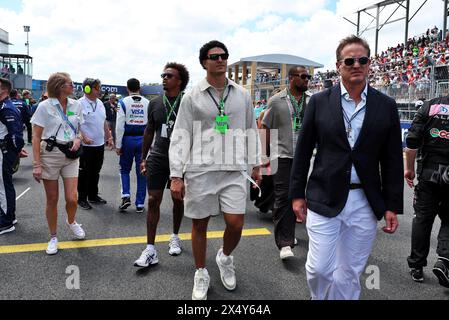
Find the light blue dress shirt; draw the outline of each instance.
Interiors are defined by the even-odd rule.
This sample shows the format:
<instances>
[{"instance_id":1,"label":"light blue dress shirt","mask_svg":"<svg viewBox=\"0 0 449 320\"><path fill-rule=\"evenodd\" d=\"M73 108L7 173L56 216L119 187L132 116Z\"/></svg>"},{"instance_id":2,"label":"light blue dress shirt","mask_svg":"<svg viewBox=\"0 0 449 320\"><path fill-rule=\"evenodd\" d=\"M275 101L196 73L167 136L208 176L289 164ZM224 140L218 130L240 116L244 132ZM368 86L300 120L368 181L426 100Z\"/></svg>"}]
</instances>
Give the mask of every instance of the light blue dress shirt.
<instances>
[{"instance_id":1,"label":"light blue dress shirt","mask_svg":"<svg viewBox=\"0 0 449 320\"><path fill-rule=\"evenodd\" d=\"M357 106L354 100L350 96L348 92L342 82L340 83L341 89L341 97L342 107L349 119L351 119L353 115L360 110L361 110L357 115L351 122L352 129L348 140L351 147L353 149L361 130L365 116L366 110L367 94L368 90L368 86L367 84L361 96L362 100ZM360 184L361 182L353 164L351 172L351 183ZM347 130L349 125L347 121L344 116L343 122L344 120L345 127Z\"/></svg>"}]
</instances>

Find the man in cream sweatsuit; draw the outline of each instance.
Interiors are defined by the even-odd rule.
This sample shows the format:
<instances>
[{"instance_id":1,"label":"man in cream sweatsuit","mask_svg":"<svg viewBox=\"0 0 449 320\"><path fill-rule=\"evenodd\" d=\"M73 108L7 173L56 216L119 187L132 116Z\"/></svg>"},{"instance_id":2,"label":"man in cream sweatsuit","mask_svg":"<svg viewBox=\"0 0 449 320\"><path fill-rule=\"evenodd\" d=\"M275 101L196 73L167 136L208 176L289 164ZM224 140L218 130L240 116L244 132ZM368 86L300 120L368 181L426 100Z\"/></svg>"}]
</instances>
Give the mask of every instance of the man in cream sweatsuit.
<instances>
[{"instance_id":1,"label":"man in cream sweatsuit","mask_svg":"<svg viewBox=\"0 0 449 320\"><path fill-rule=\"evenodd\" d=\"M201 48L199 58L201 64L207 72L207 76L189 92L183 98L172 136L169 152L171 185L172 194L175 199L184 200L185 216L192 219L192 246L196 267L192 296L192 300L206 300L210 279L205 265L206 255L207 228L210 217L223 213L226 226L222 248L217 252L216 261L219 268L223 285L230 291L236 289L236 279L232 253L239 243L244 223L244 215L246 210L248 167L253 165L252 179L260 182L260 143L250 95L245 89L226 78L228 51L223 43L216 41L210 41Z\"/></svg>"}]
</instances>

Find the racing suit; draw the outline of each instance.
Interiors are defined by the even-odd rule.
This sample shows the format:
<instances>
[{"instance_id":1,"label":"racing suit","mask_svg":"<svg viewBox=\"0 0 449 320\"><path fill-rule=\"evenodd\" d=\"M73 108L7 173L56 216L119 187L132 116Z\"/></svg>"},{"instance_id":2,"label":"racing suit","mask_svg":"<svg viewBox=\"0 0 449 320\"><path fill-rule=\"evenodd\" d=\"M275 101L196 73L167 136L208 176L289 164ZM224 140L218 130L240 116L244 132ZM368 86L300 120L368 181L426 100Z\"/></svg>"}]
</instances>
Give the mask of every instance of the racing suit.
<instances>
[{"instance_id":1,"label":"racing suit","mask_svg":"<svg viewBox=\"0 0 449 320\"><path fill-rule=\"evenodd\" d=\"M130 173L134 160L137 178L136 207L144 207L146 194L146 179L140 172L140 164L142 156L142 150L143 136L148 120L147 112L149 103L149 100L139 95L131 95L119 101L119 109L117 113L116 128L116 148L121 149L122 153L120 157L120 168L122 193L122 198L130 197Z\"/></svg>"},{"instance_id":2,"label":"racing suit","mask_svg":"<svg viewBox=\"0 0 449 320\"><path fill-rule=\"evenodd\" d=\"M414 204L415 215L412 226L412 234L411 253L408 259L409 268L421 268L427 265L427 258L430 248L431 229L437 214L441 220L441 226L438 237L437 253L441 258L449 259L449 97L442 97L425 102L416 114L406 139L407 149L418 150L418 165L417 170L418 184L415 189Z\"/></svg>"},{"instance_id":3,"label":"racing suit","mask_svg":"<svg viewBox=\"0 0 449 320\"><path fill-rule=\"evenodd\" d=\"M13 165L24 145L23 134L23 124L19 110L14 106L11 100L8 98L0 102L0 146L1 150L0 155L0 161L2 168L2 174L0 178L0 226L11 225L16 218L15 216L16 202L16 195L12 179L13 169Z\"/></svg>"}]
</instances>

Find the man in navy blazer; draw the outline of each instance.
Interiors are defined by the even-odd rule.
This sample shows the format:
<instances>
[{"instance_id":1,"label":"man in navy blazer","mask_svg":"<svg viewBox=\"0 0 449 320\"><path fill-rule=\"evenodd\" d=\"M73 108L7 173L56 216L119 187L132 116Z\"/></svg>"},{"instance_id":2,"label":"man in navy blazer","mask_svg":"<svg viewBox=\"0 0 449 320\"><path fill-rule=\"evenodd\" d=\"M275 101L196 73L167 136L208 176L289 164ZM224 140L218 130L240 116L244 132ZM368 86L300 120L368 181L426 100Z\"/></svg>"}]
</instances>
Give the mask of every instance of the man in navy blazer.
<instances>
[{"instance_id":1,"label":"man in navy blazer","mask_svg":"<svg viewBox=\"0 0 449 320\"><path fill-rule=\"evenodd\" d=\"M351 36L342 40L337 50L337 68L341 76L341 83L312 97L305 114L302 130L297 145L291 178L290 191L294 212L299 219L306 220L309 239L309 250L306 268L308 285L313 299L359 299L361 289L359 280L371 252L375 238L378 220L385 218L386 225L382 230L387 233L394 233L398 226L397 214L403 214L403 158L400 122L395 101L370 87L367 82L370 62L370 49L367 41L355 36ZM317 150L312 173L308 179L311 156L316 146Z\"/></svg>"}]
</instances>

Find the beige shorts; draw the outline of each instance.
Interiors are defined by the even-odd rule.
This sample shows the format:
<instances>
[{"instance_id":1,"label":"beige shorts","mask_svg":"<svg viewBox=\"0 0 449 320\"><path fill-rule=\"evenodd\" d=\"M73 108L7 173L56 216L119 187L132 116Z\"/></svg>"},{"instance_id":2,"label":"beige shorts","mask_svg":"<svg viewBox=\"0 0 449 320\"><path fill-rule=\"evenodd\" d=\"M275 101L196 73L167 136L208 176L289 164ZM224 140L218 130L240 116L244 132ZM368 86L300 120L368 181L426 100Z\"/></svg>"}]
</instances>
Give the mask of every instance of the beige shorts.
<instances>
[{"instance_id":1,"label":"beige shorts","mask_svg":"<svg viewBox=\"0 0 449 320\"><path fill-rule=\"evenodd\" d=\"M189 218L194 219L204 219L212 216L216 216L221 213L234 214L245 214L247 197L247 181L241 172L235 171L213 171L211 172L187 172L184 178L185 184L184 215Z\"/></svg>"},{"instance_id":2,"label":"beige shorts","mask_svg":"<svg viewBox=\"0 0 449 320\"><path fill-rule=\"evenodd\" d=\"M64 178L77 178L79 174L79 159L69 159L55 146L52 151L48 152L45 148L47 143L43 141L41 143L40 155L41 153L42 177L45 180L58 180L60 176Z\"/></svg>"}]
</instances>

